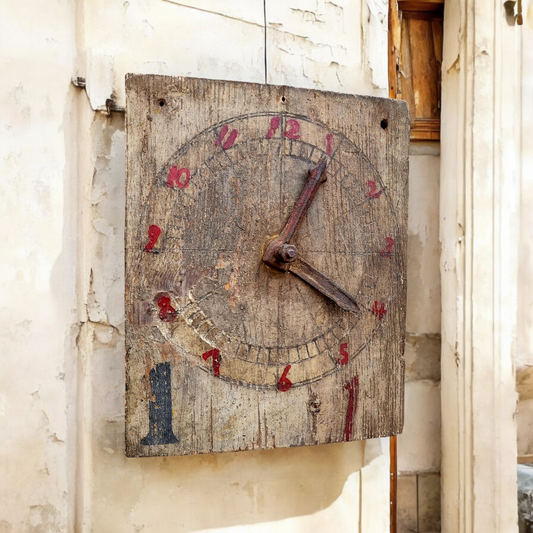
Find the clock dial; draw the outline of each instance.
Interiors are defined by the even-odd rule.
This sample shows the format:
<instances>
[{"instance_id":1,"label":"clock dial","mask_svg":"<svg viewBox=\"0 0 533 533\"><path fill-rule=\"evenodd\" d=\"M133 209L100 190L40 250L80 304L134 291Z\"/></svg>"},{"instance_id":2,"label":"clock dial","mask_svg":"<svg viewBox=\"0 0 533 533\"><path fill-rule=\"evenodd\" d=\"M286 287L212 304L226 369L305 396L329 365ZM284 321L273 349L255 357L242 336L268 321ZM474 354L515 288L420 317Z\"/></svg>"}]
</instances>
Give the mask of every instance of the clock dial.
<instances>
[{"instance_id":1,"label":"clock dial","mask_svg":"<svg viewBox=\"0 0 533 533\"><path fill-rule=\"evenodd\" d=\"M380 294L380 298L388 298L388 288L379 284L382 236L398 233L386 190L378 200L367 195L367 182L371 180L383 191L379 174L354 143L325 125L299 115L260 113L250 116L230 117L206 129L177 150L154 177L148 203L166 206L157 216L149 209L143 214L139 228L145 231L155 222L165 232L157 257L140 253L144 277L156 295L168 288L182 288L185 278L189 284L186 291L167 290L176 311L176 321L161 321L157 326L168 342L180 346L183 330L188 329L186 339L197 337L220 352L219 377L244 385L274 389L288 363L293 387L311 383L337 371L339 345L349 338L354 356L363 347L379 324L371 310L369 297ZM308 171L325 156L327 181L319 190L293 241L301 256L340 286L360 299L361 312L356 314L345 311L294 276L279 272L265 265L262 260L265 243L281 232L307 181ZM184 347L189 356L197 360L207 372L212 372L211 360L203 361L202 354ZM185 186L169 180L177 169L183 169L180 178ZM344 224L345 219L358 220L355 224ZM272 132L272 121L279 126ZM292 129L298 134L284 135Z\"/></svg>"},{"instance_id":2,"label":"clock dial","mask_svg":"<svg viewBox=\"0 0 533 533\"><path fill-rule=\"evenodd\" d=\"M127 438L129 455L182 454L332 442L396 433L402 422L403 347L405 296L407 113L395 102L268 86L174 78L134 76L128 79L128 184L126 250L127 365L128 392ZM312 186L309 176L312 169L320 183ZM267 421L272 441L260 430Z\"/></svg>"}]
</instances>

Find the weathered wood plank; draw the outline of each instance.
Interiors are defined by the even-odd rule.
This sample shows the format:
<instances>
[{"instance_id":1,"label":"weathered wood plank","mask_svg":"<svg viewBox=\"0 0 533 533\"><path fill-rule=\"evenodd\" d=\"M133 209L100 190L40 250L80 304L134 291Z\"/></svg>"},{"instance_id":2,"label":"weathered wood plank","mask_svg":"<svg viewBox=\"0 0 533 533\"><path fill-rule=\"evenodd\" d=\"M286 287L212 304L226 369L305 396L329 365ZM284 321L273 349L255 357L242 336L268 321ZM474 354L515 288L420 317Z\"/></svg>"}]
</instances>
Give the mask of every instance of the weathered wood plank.
<instances>
[{"instance_id":1,"label":"weathered wood plank","mask_svg":"<svg viewBox=\"0 0 533 533\"><path fill-rule=\"evenodd\" d=\"M130 75L127 79L126 368L127 389L126 446L128 456L179 455L319 444L397 434L403 426L403 349L405 326L409 117L404 102L283 87L196 79ZM267 267L261 259L268 240L281 233L305 185L308 171L324 156L327 160L327 181L320 186L291 242L305 261L356 299L360 312L347 312L296 275Z\"/></svg>"}]
</instances>

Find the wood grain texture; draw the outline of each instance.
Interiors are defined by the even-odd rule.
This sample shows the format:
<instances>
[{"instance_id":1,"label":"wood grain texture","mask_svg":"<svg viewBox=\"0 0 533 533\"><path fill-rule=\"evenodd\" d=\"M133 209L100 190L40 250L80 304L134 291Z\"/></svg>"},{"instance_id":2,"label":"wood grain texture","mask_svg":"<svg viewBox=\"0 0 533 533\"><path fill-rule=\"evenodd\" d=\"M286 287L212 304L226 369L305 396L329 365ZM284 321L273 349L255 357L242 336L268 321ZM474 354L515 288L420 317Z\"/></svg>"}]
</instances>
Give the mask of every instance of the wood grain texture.
<instances>
[{"instance_id":1,"label":"wood grain texture","mask_svg":"<svg viewBox=\"0 0 533 533\"><path fill-rule=\"evenodd\" d=\"M389 97L406 100L409 105L411 120L411 140L438 140L440 136L440 96L442 54L443 2L400 1L390 3L389 16Z\"/></svg>"},{"instance_id":2,"label":"wood grain texture","mask_svg":"<svg viewBox=\"0 0 533 533\"><path fill-rule=\"evenodd\" d=\"M405 102L292 88L198 79L129 75L127 81L126 344L126 451L128 456L179 455L320 444L398 434L403 427L403 397L406 277L409 118ZM320 187L292 242L298 249L300 257L356 298L360 313L346 312L299 277L267 267L261 260L266 245L281 232L306 182L308 170L327 156L327 181Z\"/></svg>"}]
</instances>

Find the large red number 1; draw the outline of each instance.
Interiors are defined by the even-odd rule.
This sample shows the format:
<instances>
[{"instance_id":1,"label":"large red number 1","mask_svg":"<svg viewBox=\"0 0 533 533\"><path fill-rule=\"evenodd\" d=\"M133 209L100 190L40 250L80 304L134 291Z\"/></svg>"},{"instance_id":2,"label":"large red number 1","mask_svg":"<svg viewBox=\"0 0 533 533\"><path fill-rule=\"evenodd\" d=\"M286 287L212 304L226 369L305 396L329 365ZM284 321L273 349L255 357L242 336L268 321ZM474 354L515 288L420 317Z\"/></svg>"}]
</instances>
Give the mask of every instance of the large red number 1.
<instances>
[{"instance_id":1,"label":"large red number 1","mask_svg":"<svg viewBox=\"0 0 533 533\"><path fill-rule=\"evenodd\" d=\"M144 251L150 253L156 253L154 247L162 232L158 225L150 225L148 230L149 242L145 245Z\"/></svg>"}]
</instances>

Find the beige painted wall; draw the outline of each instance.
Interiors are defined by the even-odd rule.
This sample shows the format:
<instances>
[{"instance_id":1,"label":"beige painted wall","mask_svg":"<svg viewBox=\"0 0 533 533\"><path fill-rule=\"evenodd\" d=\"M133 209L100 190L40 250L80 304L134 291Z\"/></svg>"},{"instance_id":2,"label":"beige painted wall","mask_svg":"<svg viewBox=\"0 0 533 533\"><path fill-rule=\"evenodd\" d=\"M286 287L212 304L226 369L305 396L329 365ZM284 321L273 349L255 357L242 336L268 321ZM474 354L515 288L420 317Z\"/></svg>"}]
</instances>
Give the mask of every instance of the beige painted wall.
<instances>
[{"instance_id":1,"label":"beige painted wall","mask_svg":"<svg viewBox=\"0 0 533 533\"><path fill-rule=\"evenodd\" d=\"M106 98L114 97L117 106L124 105L124 74L129 71L265 82L265 43L268 82L363 94L386 95L386 2L382 0L268 0L266 9L267 29L265 40L263 0L221 4L217 0L176 1L154 0L64 0L54 3L36 0L31 5L10 3L0 19L3 75L0 81L2 120L0 209L4 250L0 264L0 330L2 351L0 381L0 532L186 532L199 531L236 532L299 531L379 533L388 531L388 439L308 448L182 458L126 459L124 453L123 231L124 227L124 119L122 113L103 114ZM438 377L419 368L433 348L440 328L437 230L438 156L414 155L411 163L409 328L413 378L408 385L405 451L415 442L418 455L399 451L403 470L438 472ZM70 80L78 75L87 78L87 91L73 87Z\"/></svg>"}]
</instances>

